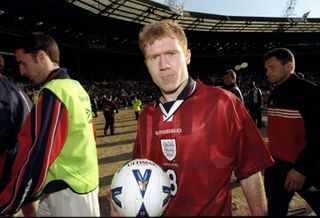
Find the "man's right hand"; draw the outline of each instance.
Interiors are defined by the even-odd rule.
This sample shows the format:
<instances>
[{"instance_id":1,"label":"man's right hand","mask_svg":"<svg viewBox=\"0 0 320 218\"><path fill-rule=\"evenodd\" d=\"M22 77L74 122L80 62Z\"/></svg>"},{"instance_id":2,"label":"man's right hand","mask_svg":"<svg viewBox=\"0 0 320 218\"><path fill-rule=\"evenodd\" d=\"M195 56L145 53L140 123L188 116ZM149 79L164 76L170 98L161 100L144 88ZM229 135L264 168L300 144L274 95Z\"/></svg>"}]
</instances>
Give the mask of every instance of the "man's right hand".
<instances>
[{"instance_id":1,"label":"man's right hand","mask_svg":"<svg viewBox=\"0 0 320 218\"><path fill-rule=\"evenodd\" d=\"M36 200L36 201L24 203L21 208L22 210L23 215L26 217L36 217L37 212L39 204L39 200Z\"/></svg>"},{"instance_id":2,"label":"man's right hand","mask_svg":"<svg viewBox=\"0 0 320 218\"><path fill-rule=\"evenodd\" d=\"M107 198L109 202L110 206L110 216L113 217L123 217L123 214L121 212L117 211L112 202L112 196L111 189L109 186L107 189Z\"/></svg>"}]
</instances>

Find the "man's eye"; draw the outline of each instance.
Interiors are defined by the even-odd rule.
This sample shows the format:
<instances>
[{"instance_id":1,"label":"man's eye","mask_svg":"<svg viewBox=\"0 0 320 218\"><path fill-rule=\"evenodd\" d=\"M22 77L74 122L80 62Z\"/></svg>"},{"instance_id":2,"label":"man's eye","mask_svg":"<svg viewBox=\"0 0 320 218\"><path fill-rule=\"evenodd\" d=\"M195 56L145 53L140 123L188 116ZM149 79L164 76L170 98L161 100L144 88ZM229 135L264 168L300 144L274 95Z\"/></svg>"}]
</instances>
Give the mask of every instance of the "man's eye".
<instances>
[{"instance_id":1,"label":"man's eye","mask_svg":"<svg viewBox=\"0 0 320 218\"><path fill-rule=\"evenodd\" d=\"M151 61L154 61L158 59L159 56L152 56L148 59Z\"/></svg>"}]
</instances>

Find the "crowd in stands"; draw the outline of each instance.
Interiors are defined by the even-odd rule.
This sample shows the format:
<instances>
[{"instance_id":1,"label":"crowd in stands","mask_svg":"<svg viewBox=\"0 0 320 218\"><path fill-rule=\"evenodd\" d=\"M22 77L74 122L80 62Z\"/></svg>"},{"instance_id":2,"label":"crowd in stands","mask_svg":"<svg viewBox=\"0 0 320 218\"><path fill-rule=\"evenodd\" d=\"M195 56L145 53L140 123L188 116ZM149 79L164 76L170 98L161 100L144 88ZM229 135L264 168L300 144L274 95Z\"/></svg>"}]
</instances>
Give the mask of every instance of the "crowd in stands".
<instances>
[{"instance_id":1,"label":"crowd in stands","mask_svg":"<svg viewBox=\"0 0 320 218\"><path fill-rule=\"evenodd\" d=\"M152 101L158 95L158 91L156 87L151 80L147 81L127 80L122 79L116 79L112 81L91 81L85 80L81 81L82 84L88 92L94 101L97 106L98 110L101 110L101 104L100 104L102 97L108 95L112 95L118 105L119 109L129 107L133 105L131 103L133 96L138 96L142 103L144 105ZM272 87L265 77L264 73L249 73L245 74L238 75L237 83L243 94L244 100L246 104L247 100L247 96L249 89L251 81L255 81L256 85L260 88L263 94L264 104L265 106ZM304 72L303 74L305 79L309 80L319 85L320 83L320 72ZM29 83L25 83L19 82L18 85L24 88L28 95L32 99L36 92L36 88L35 88ZM221 82L220 74L212 78L216 79L211 79L207 76L204 82L212 85L221 86L220 82ZM197 79L204 80L203 78L195 78Z\"/></svg>"}]
</instances>

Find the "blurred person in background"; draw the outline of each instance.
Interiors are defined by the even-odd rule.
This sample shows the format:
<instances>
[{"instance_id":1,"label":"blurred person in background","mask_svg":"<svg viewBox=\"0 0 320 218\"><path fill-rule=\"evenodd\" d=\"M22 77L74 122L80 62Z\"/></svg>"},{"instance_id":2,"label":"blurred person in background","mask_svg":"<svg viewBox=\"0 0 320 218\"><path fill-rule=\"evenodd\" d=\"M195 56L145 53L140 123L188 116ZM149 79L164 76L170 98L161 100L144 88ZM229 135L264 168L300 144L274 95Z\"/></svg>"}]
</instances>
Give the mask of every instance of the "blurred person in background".
<instances>
[{"instance_id":1,"label":"blurred person in background","mask_svg":"<svg viewBox=\"0 0 320 218\"><path fill-rule=\"evenodd\" d=\"M142 103L140 99L138 99L138 98L135 94L133 97L132 104L135 115L135 119L138 120L140 111L141 111L141 107Z\"/></svg>"},{"instance_id":2,"label":"blurred person in background","mask_svg":"<svg viewBox=\"0 0 320 218\"><path fill-rule=\"evenodd\" d=\"M249 83L250 89L247 96L248 102L248 107L249 113L256 124L258 128L260 128L264 126L262 120L263 99L262 93L260 88L256 87L256 85L254 81L251 81L250 85Z\"/></svg>"},{"instance_id":3,"label":"blurred person in background","mask_svg":"<svg viewBox=\"0 0 320 218\"><path fill-rule=\"evenodd\" d=\"M103 97L102 102L102 108L105 120L104 135L107 136L108 131L110 128L110 135L114 135L115 133L115 124L114 126L115 120L115 114L119 112L116 103L113 101L112 96L113 95L108 95L108 97L106 96Z\"/></svg>"},{"instance_id":4,"label":"blurred person in background","mask_svg":"<svg viewBox=\"0 0 320 218\"><path fill-rule=\"evenodd\" d=\"M224 85L221 87L233 93L234 94L244 103L244 99L241 91L236 82L237 76L236 77L236 72L231 69L230 69L223 71L223 79Z\"/></svg>"}]
</instances>

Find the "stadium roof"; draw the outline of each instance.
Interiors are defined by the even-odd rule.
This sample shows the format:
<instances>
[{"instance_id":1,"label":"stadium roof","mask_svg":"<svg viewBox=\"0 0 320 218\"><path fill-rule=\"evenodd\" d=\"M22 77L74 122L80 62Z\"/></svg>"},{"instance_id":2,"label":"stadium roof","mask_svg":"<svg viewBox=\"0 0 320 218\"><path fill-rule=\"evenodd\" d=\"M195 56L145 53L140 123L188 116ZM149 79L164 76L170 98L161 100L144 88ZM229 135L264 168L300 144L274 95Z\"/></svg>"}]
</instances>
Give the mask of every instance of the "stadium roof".
<instances>
[{"instance_id":1,"label":"stadium roof","mask_svg":"<svg viewBox=\"0 0 320 218\"><path fill-rule=\"evenodd\" d=\"M214 55L246 55L246 53L254 55L260 51L264 52L266 49L277 46L297 46L314 50L315 46L320 47L320 19L284 18L248 17L225 16L193 12L184 11L148 0L27 0L0 0L0 33L2 37L18 36L28 31L43 31L53 35L58 41L70 47L103 49L107 51L129 52L139 54L137 43L137 35L142 25L165 19L173 19L180 23L186 31L189 39L189 45L195 54ZM2 49L8 44L4 44Z\"/></svg>"},{"instance_id":2,"label":"stadium roof","mask_svg":"<svg viewBox=\"0 0 320 218\"><path fill-rule=\"evenodd\" d=\"M141 24L145 24L164 19L172 19L177 21L182 25L185 30L219 32L320 32L320 19L294 18L281 18L259 17L248 17L226 16L208 14L185 11L148 0L66 0L70 3L99 15L118 19Z\"/></svg>"},{"instance_id":3,"label":"stadium roof","mask_svg":"<svg viewBox=\"0 0 320 218\"><path fill-rule=\"evenodd\" d=\"M320 54L320 19L281 18L261 17L245 17L225 16L184 11L148 0L6 0L0 0L0 38L1 42L0 53L11 52L17 38L26 32L35 31L41 31L46 32L53 36L63 48L63 59L67 58L78 68L84 69L84 65L95 66L102 71L105 66L105 60L110 60L106 66L110 69L113 64L115 71L119 68L115 60L124 60L133 64L121 67L134 68L139 62L143 63L137 40L139 31L144 24L165 19L173 19L180 23L186 31L188 38L188 44L193 56L191 64L197 71L201 71L205 68L211 69L225 66L241 60L259 58L268 50L275 47L286 47L292 50L296 55L301 57L306 66L313 67L315 60L319 60ZM216 62L212 65L213 56Z\"/></svg>"}]
</instances>

